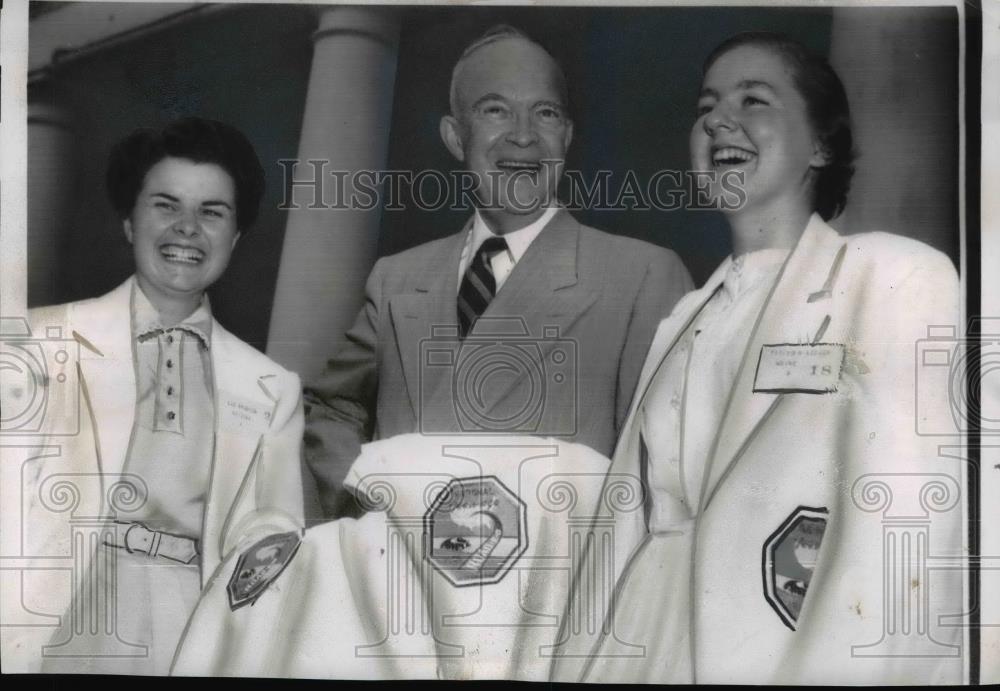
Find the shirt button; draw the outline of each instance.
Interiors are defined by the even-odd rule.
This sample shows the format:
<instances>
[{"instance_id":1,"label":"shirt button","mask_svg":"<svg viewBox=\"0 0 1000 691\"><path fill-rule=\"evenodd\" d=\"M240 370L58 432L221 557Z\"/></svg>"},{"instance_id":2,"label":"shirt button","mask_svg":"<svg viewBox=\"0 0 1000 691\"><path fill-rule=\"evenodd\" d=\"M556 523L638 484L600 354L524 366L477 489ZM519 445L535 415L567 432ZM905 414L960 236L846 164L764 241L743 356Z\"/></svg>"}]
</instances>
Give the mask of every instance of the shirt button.
<instances>
[{"instance_id":1,"label":"shirt button","mask_svg":"<svg viewBox=\"0 0 1000 691\"><path fill-rule=\"evenodd\" d=\"M173 421L176 417L176 413L172 411L168 411L170 412L167 412L166 416L168 420Z\"/></svg>"},{"instance_id":2,"label":"shirt button","mask_svg":"<svg viewBox=\"0 0 1000 691\"><path fill-rule=\"evenodd\" d=\"M172 396L174 392L174 388L172 386L168 386L166 392L168 396Z\"/></svg>"},{"instance_id":3,"label":"shirt button","mask_svg":"<svg viewBox=\"0 0 1000 691\"><path fill-rule=\"evenodd\" d=\"M173 367L173 363L171 359L168 359L166 362L166 366L169 370L170 369Z\"/></svg>"},{"instance_id":4,"label":"shirt button","mask_svg":"<svg viewBox=\"0 0 1000 691\"><path fill-rule=\"evenodd\" d=\"M678 409L680 405L680 399L678 395L674 394L670 400L670 404L673 409Z\"/></svg>"},{"instance_id":5,"label":"shirt button","mask_svg":"<svg viewBox=\"0 0 1000 691\"><path fill-rule=\"evenodd\" d=\"M174 338L173 335L168 335L167 337L167 341L170 345L171 344L174 342Z\"/></svg>"}]
</instances>

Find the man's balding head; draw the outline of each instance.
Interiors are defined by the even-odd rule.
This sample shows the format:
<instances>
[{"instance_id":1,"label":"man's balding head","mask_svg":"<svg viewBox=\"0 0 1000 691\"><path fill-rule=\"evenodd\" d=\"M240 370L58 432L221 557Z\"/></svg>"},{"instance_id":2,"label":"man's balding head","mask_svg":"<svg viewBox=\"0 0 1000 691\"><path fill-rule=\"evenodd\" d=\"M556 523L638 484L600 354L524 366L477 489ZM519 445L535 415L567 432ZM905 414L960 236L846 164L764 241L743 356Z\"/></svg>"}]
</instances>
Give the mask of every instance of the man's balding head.
<instances>
[{"instance_id":1,"label":"man's balding head","mask_svg":"<svg viewBox=\"0 0 1000 691\"><path fill-rule=\"evenodd\" d=\"M553 70L554 82L564 107L568 108L568 91L564 73L551 54L521 30L506 24L500 24L492 27L466 47L453 69L449 89L449 104L452 116L459 117L463 106L460 102L459 87L463 70L471 58L482 49L502 41L519 41L527 44L526 50L540 58L540 65L547 64L547 68Z\"/></svg>"}]
</instances>

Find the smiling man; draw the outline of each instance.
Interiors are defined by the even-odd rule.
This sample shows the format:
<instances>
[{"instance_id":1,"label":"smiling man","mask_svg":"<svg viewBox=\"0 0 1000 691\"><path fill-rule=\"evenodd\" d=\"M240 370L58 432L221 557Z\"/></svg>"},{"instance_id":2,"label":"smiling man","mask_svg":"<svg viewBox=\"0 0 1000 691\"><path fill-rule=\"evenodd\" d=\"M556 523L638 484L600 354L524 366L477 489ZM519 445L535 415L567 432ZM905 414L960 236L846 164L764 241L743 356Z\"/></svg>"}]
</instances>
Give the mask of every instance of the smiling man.
<instances>
[{"instance_id":1,"label":"smiling man","mask_svg":"<svg viewBox=\"0 0 1000 691\"><path fill-rule=\"evenodd\" d=\"M353 512L353 498L343 490L343 481L363 442L408 433L531 434L581 442L607 456L611 452L655 327L692 284L688 273L672 251L583 226L557 204L556 188L573 132L563 71L542 47L514 28L500 25L468 45L452 72L449 114L441 118L440 133L446 148L477 181L477 209L458 234L379 260L368 279L364 307L322 376L306 388L305 458L316 479L327 518Z\"/></svg>"},{"instance_id":2,"label":"smiling man","mask_svg":"<svg viewBox=\"0 0 1000 691\"><path fill-rule=\"evenodd\" d=\"M205 291L223 275L239 238L253 225L263 191L264 173L250 142L232 126L198 117L171 122L163 131L137 130L111 150L107 178L109 194L134 253L136 272L115 290L95 299L32 310L34 333L46 334L53 326L80 345L80 434L56 440L63 453L29 461L25 538L33 555L74 558L72 593L58 573L40 570L26 580L26 598L35 592L63 622L57 629L27 630L19 652L41 662L41 671L165 674L184 626L205 581L240 539L302 525L302 489L298 461L303 422L298 378L229 333L213 318ZM72 516L100 516L93 552L72 542L70 517L45 499L46 484L68 476L78 503ZM45 424L58 431L62 412L54 400Z\"/></svg>"}]
</instances>

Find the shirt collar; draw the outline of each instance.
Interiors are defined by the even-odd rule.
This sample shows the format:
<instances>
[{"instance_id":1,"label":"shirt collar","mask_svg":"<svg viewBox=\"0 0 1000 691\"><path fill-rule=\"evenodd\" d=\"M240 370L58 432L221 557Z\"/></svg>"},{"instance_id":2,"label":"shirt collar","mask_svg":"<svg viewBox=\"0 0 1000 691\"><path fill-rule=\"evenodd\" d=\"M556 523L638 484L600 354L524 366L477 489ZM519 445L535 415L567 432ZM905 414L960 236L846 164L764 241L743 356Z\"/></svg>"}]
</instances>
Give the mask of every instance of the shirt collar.
<instances>
[{"instance_id":1,"label":"shirt collar","mask_svg":"<svg viewBox=\"0 0 1000 691\"><path fill-rule=\"evenodd\" d=\"M784 262L791 252L791 248L768 248L745 253L735 257L729 256L725 263L726 267L723 282L724 289L730 298L734 299L762 281L776 276Z\"/></svg>"},{"instance_id":2,"label":"shirt collar","mask_svg":"<svg viewBox=\"0 0 1000 691\"><path fill-rule=\"evenodd\" d=\"M509 253L514 263L518 262L527 250L529 246L559 210L559 206L548 206L541 216L534 222L524 227L501 236L506 240ZM486 223L478 209L475 214L472 232L472 240L471 245L474 250L478 249L485 240L496 235Z\"/></svg>"},{"instance_id":3,"label":"shirt collar","mask_svg":"<svg viewBox=\"0 0 1000 691\"><path fill-rule=\"evenodd\" d=\"M138 283L134 282L132 288L131 303L131 314L132 334L134 339L143 340L173 330L183 330L197 337L206 348L210 348L211 342L212 318L207 294L204 294L200 303L194 312L177 324L171 327L164 327L161 322L159 313L145 295Z\"/></svg>"}]
</instances>

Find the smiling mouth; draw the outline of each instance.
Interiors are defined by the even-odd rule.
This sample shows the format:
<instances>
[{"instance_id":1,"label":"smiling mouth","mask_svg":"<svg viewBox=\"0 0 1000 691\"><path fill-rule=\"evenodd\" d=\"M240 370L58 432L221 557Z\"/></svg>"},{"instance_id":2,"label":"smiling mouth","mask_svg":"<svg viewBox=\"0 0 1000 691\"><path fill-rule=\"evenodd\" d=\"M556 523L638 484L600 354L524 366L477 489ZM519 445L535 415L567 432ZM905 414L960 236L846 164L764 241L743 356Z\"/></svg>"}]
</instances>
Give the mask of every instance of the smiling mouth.
<instances>
[{"instance_id":1,"label":"smiling mouth","mask_svg":"<svg viewBox=\"0 0 1000 691\"><path fill-rule=\"evenodd\" d=\"M505 159L497 162L496 167L509 173L524 171L537 175L541 168L541 164L536 161L527 161L509 160Z\"/></svg>"},{"instance_id":2,"label":"smiling mouth","mask_svg":"<svg viewBox=\"0 0 1000 691\"><path fill-rule=\"evenodd\" d=\"M202 250L192 247L184 246L173 244L166 244L159 248L162 257L168 262L192 265L200 264L205 259L205 254Z\"/></svg>"},{"instance_id":3,"label":"smiling mouth","mask_svg":"<svg viewBox=\"0 0 1000 691\"><path fill-rule=\"evenodd\" d=\"M742 165L752 161L757 157L756 153L737 147L729 146L713 148L712 153L712 164L716 166L731 165Z\"/></svg>"}]
</instances>

